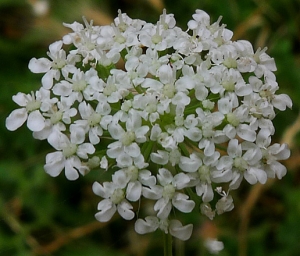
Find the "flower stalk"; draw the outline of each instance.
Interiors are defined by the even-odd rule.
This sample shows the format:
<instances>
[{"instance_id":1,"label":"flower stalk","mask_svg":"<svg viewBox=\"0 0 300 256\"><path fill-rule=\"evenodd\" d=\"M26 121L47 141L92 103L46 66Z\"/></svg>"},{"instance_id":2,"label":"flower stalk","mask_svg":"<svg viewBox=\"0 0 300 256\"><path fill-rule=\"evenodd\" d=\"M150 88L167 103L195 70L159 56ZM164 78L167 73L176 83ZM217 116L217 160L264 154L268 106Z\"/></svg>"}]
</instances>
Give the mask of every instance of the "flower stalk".
<instances>
[{"instance_id":1,"label":"flower stalk","mask_svg":"<svg viewBox=\"0 0 300 256\"><path fill-rule=\"evenodd\" d=\"M163 233L164 239L164 256L173 256L172 247L173 249L173 242L172 235L169 233Z\"/></svg>"}]
</instances>

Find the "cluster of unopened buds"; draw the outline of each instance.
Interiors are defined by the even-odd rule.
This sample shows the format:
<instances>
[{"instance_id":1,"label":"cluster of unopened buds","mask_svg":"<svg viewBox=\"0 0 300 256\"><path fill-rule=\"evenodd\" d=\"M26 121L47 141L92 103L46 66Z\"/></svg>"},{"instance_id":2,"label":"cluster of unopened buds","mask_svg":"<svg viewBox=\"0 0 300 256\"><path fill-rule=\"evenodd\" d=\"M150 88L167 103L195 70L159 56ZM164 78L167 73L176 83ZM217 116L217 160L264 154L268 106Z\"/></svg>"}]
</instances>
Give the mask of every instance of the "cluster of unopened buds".
<instances>
[{"instance_id":1,"label":"cluster of unopened buds","mask_svg":"<svg viewBox=\"0 0 300 256\"><path fill-rule=\"evenodd\" d=\"M31 94L17 93L12 99L21 107L11 112L6 121L6 128L14 131L26 122L35 139L48 141L54 152L47 154L44 169L53 178L63 172L68 180L75 180L93 170L99 172L99 180L92 185L93 192L101 198L95 218L101 222L109 221L117 211L123 219L130 220L136 218L135 231L142 234L159 230L186 241L191 235L193 226L190 222L182 224L176 217L176 211L187 213L198 211L212 220L215 215L232 210L234 206L230 191L238 189L243 180L251 184L264 183L270 178L282 178L288 170L278 161L289 158L290 152L286 144L271 144L271 137L275 131L272 121L277 112L293 107L291 99L285 94L275 94L279 88L274 73L276 69L274 59L267 54L265 48L254 51L251 44L246 40L231 41L233 33L220 23L220 19L211 24L209 14L197 9L188 23L188 30L184 31L175 25L174 16L164 11L155 25L138 19L132 19L120 11L113 24L105 26L96 26L91 22L64 24L73 31L49 46L48 58L30 59L29 68L33 73L44 73L41 82L41 88ZM101 172L110 172L111 180L101 181Z\"/></svg>"}]
</instances>

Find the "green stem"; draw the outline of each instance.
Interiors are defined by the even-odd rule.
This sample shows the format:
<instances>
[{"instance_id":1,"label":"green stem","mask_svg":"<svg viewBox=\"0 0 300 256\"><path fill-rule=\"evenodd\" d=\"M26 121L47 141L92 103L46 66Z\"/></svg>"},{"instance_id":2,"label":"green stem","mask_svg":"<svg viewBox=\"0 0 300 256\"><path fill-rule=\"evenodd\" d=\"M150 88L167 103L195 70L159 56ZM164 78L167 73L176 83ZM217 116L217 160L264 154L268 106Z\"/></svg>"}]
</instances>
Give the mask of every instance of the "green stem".
<instances>
[{"instance_id":1,"label":"green stem","mask_svg":"<svg viewBox=\"0 0 300 256\"><path fill-rule=\"evenodd\" d=\"M170 256L174 255L172 253L172 235L169 233L167 233L167 234L163 232L164 240L164 256Z\"/></svg>"}]
</instances>

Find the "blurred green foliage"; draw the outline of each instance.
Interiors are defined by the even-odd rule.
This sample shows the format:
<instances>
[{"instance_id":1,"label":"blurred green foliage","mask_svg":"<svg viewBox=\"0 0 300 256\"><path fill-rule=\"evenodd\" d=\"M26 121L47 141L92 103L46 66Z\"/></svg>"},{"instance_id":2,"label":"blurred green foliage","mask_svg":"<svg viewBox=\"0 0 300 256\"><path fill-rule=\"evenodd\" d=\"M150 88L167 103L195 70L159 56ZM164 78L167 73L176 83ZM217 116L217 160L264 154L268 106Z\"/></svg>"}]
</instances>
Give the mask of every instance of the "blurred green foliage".
<instances>
[{"instance_id":1,"label":"blurred green foliage","mask_svg":"<svg viewBox=\"0 0 300 256\"><path fill-rule=\"evenodd\" d=\"M234 31L235 39L245 39L251 41L255 48L269 46L268 54L275 58L278 69L276 74L281 93L290 94L294 104L293 109L277 115L275 122L276 132L275 141L291 142L292 158L285 162L290 172L280 181L275 181L263 187L250 187L244 184L242 188L234 194L235 210L216 218L214 223L197 214L188 217L195 222L194 233L190 241L183 244L175 240L175 255L210 255L202 243L205 238L216 236L225 243L225 248L219 255L259 256L263 255L278 256L300 256L300 201L299 148L300 142L299 125L291 126L298 118L300 99L300 27L300 0L224 0L220 1L170 0L48 0L0 0L0 82L2 90L0 94L0 158L0 256L48 255L67 256L85 255L94 256L162 255L161 233L138 236L133 230L133 222L127 222L118 218L107 224L97 223L94 218L98 198L91 192L91 185L93 181L103 177L103 173L93 172L76 182L66 181L63 175L54 179L45 174L43 170L44 157L50 148L42 142L35 141L25 126L13 133L5 130L5 118L16 106L10 97L18 92L29 92L39 87L41 76L29 72L27 66L31 57L44 57L50 43L61 38L66 31L61 22L81 21L83 15L99 24L109 24L120 9L132 17L154 22L158 19L162 8L166 8L168 13L174 13L179 26L185 29L187 22L197 8L207 11L214 22L220 16L229 29ZM33 10L41 1L48 2L48 9L42 14Z\"/></svg>"}]
</instances>

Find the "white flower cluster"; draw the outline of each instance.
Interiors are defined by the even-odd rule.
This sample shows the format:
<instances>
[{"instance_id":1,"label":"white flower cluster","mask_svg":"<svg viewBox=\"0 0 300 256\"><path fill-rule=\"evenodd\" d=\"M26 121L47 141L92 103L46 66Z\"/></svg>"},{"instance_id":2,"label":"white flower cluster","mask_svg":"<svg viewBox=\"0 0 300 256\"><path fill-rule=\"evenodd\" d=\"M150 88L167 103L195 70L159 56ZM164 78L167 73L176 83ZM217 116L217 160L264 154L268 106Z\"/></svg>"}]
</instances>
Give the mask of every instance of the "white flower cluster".
<instances>
[{"instance_id":1,"label":"white flower cluster","mask_svg":"<svg viewBox=\"0 0 300 256\"><path fill-rule=\"evenodd\" d=\"M120 12L112 25L96 26L84 20L85 26L76 22L64 25L73 31L49 46L48 58L31 59L29 69L34 73L44 73L39 90L30 94L19 93L12 98L21 107L12 112L6 120L6 128L14 131L26 122L34 138L47 141L56 150L46 156L45 171L52 176L58 176L63 170L68 180L73 180L95 168L111 172L112 180L93 183L93 192L103 198L98 205L97 219L102 222L109 221L116 211L126 220L133 219L137 211L146 218L135 221L136 232L143 234L160 229L182 240L188 240L192 232L192 224L183 225L175 216L174 211L186 213L196 210L212 219L216 215L232 210L234 206L230 191L238 188L244 179L251 184L266 182L268 178L282 178L286 173L286 168L277 161L286 159L291 155L287 145L271 144L271 138L275 130L272 122L276 109L282 111L293 106L291 100L286 94L275 95L278 87L274 73L276 69L274 59L266 54L266 49L254 50L248 41L230 41L233 33L218 21L211 25L209 14L198 9L188 23L188 31L176 27L174 16L164 11L156 25L132 18ZM153 213L149 214L139 208L145 199L154 200Z\"/></svg>"}]
</instances>

